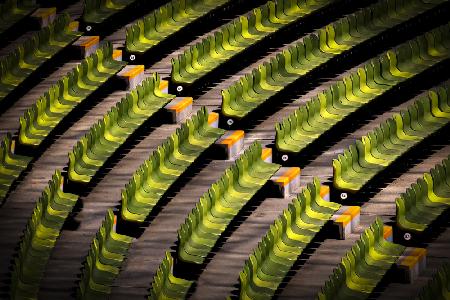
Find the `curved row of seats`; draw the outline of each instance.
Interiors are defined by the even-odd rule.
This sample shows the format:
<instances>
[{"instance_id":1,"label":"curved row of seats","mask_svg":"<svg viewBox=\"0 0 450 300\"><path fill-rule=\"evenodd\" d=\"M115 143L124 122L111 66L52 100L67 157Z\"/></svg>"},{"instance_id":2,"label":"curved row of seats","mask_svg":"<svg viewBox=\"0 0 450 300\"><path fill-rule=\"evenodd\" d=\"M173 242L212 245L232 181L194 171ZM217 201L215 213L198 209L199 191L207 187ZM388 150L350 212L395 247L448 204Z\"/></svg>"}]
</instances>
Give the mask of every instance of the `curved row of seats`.
<instances>
[{"instance_id":1,"label":"curved row of seats","mask_svg":"<svg viewBox=\"0 0 450 300\"><path fill-rule=\"evenodd\" d=\"M158 74L154 74L153 76L146 79L138 87L128 94L119 102L100 120L90 128L89 132L82 138L77 143L69 154L69 166L68 175L70 180L74 182L89 183L92 178L111 155L126 141L128 137L140 127L144 122L161 109L171 100L175 98L175 96L163 93L160 89L160 78Z\"/></svg>"},{"instance_id":2,"label":"curved row of seats","mask_svg":"<svg viewBox=\"0 0 450 300\"><path fill-rule=\"evenodd\" d=\"M10 291L11 299L37 299L40 283L52 251L59 237L63 225L78 199L77 195L67 193L63 191L63 178L60 172L56 171L48 185L43 192L35 207L32 215L28 223L20 243L18 256L14 261Z\"/></svg>"},{"instance_id":3,"label":"curved row of seats","mask_svg":"<svg viewBox=\"0 0 450 300\"><path fill-rule=\"evenodd\" d=\"M121 61L117 61L112 58L112 44L107 43L93 54L86 58L69 73L62 78L54 85L29 108L20 119L19 139L20 143L28 146L37 147L41 144L57 125L75 108L104 83L121 69L126 63Z\"/></svg>"},{"instance_id":4,"label":"curved row of seats","mask_svg":"<svg viewBox=\"0 0 450 300\"><path fill-rule=\"evenodd\" d=\"M122 261L126 253L118 252L116 240L124 241L129 245L131 242L131 238L126 236L116 234L112 229L114 218L112 211L108 211L107 217L93 242L89 255L86 259L86 262L78 293L79 298L86 299L95 299L104 298L109 292L114 276L118 274L118 266ZM159 89L160 80L158 74L150 78L141 86L120 102L125 109L124 113L132 111L136 114L134 119L126 120L121 120L128 123L132 121L141 122L148 117L149 110L145 110L145 105L153 101L153 104L160 102L167 103L167 99L162 100L157 97L167 98L168 94L163 94ZM27 288L22 287L24 282L33 282L34 285L28 290L29 295L37 294L40 280L45 269L46 260L42 260L42 263L34 265L29 262L27 255L32 255L25 251L25 255L20 256L16 263L16 269L21 268L26 268L27 273L17 280L20 289L11 293L17 293L17 299L21 299L21 296ZM69 198L73 202L64 207L66 214L58 213L60 227L53 226L53 235L56 238L46 247L47 260L50 255L63 224L79 196L72 194L63 193L63 178L57 170L53 180L43 193L47 195L49 190L58 189L50 200L58 202L60 198ZM50 213L54 213L58 209L54 204L50 204ZM30 265L33 271L34 277L28 277ZM42 211L40 203L34 211ZM21 243L23 244L29 239L27 239ZM131 106L126 106L126 104L131 104Z\"/></svg>"},{"instance_id":5,"label":"curved row of seats","mask_svg":"<svg viewBox=\"0 0 450 300\"><path fill-rule=\"evenodd\" d=\"M187 121L160 146L150 156L136 171L130 181L122 191L122 210L121 208L122 219L134 222L144 222L146 218L164 194L169 188L205 150L209 148L224 132L222 129L214 128L208 125L208 114L207 110L204 106L197 114Z\"/></svg>"},{"instance_id":6,"label":"curved row of seats","mask_svg":"<svg viewBox=\"0 0 450 300\"><path fill-rule=\"evenodd\" d=\"M179 242L178 253L179 259L185 262L198 264L202 264L207 256L227 227L240 211L265 184L275 173L281 165L265 162L261 157L263 151L259 142L255 142L236 160L235 164L226 170L218 181L212 185L208 191L202 196L196 206L187 217L184 224L182 224L178 232L178 238Z\"/></svg>"},{"instance_id":7,"label":"curved row of seats","mask_svg":"<svg viewBox=\"0 0 450 300\"><path fill-rule=\"evenodd\" d=\"M229 0L174 0L155 10L126 29L126 48L128 52L144 53L158 44L184 27L215 9L231 1Z\"/></svg>"},{"instance_id":8,"label":"curved row of seats","mask_svg":"<svg viewBox=\"0 0 450 300\"><path fill-rule=\"evenodd\" d=\"M104 220L92 242L89 252L83 265L82 273L77 292L77 298L86 300L91 299L108 299L108 296L111 292L111 287L118 274L132 242L133 238L128 236L116 233L114 227L115 217L111 209L108 209L106 216Z\"/></svg>"},{"instance_id":9,"label":"curved row of seats","mask_svg":"<svg viewBox=\"0 0 450 300\"><path fill-rule=\"evenodd\" d=\"M405 249L405 247L388 241L384 239L383 223L379 217L369 228L365 230L361 237L347 253L343 258L337 269L334 270L333 274L322 289L317 298L321 300L331 299L335 300L344 299L366 299L381 280L386 273L398 259Z\"/></svg>"},{"instance_id":10,"label":"curved row of seats","mask_svg":"<svg viewBox=\"0 0 450 300\"><path fill-rule=\"evenodd\" d=\"M240 282L240 299L272 299L279 285L305 248L312 240L325 224L340 207L337 203L326 201L320 196L320 182L316 177L313 183L309 184L289 205L275 221L249 258L245 263L244 267L239 276Z\"/></svg>"},{"instance_id":11,"label":"curved row of seats","mask_svg":"<svg viewBox=\"0 0 450 300\"><path fill-rule=\"evenodd\" d=\"M327 131L356 111L393 88L448 58L450 54L448 50L450 45L450 24L446 24L401 45L395 49L390 50L360 67L307 102L275 126L276 132L276 148L284 152L298 153L322 136Z\"/></svg>"},{"instance_id":12,"label":"curved row of seats","mask_svg":"<svg viewBox=\"0 0 450 300\"><path fill-rule=\"evenodd\" d=\"M246 16L241 16L235 19L231 22L223 26L217 31L191 47L172 61L172 66L171 79L174 84L188 85L205 76L210 72L239 53L269 36L275 33L282 28L297 21L332 2L332 0L321 0L312 2L304 0L294 1L285 0L276 2L269 1L268 3L253 10L253 12Z\"/></svg>"},{"instance_id":13,"label":"curved row of seats","mask_svg":"<svg viewBox=\"0 0 450 300\"><path fill-rule=\"evenodd\" d=\"M447 299L450 294L450 288L449 284L450 280L450 264L447 262L442 265L436 272L433 277L428 283L421 291L417 299L418 300Z\"/></svg>"},{"instance_id":14,"label":"curved row of seats","mask_svg":"<svg viewBox=\"0 0 450 300\"><path fill-rule=\"evenodd\" d=\"M33 12L38 6L34 0L6 0L0 4L0 34L4 32L10 28L15 24L25 17Z\"/></svg>"},{"instance_id":15,"label":"curved row of seats","mask_svg":"<svg viewBox=\"0 0 450 300\"><path fill-rule=\"evenodd\" d=\"M82 17L85 22L90 23L94 23L99 24L103 22L108 18L123 9L127 6L137 0L84 0L84 9Z\"/></svg>"},{"instance_id":16,"label":"curved row of seats","mask_svg":"<svg viewBox=\"0 0 450 300\"><path fill-rule=\"evenodd\" d=\"M234 83L222 92L222 113L227 116L238 118L243 118L270 98L286 88L290 84L318 67L323 65L335 57L352 49L359 44L372 38L395 26L408 20L428 10L445 1L441 0L431 1L415 0L411 1L395 0L382 0L326 26L307 36L297 43L284 50L270 60L260 65Z\"/></svg>"},{"instance_id":17,"label":"curved row of seats","mask_svg":"<svg viewBox=\"0 0 450 300\"><path fill-rule=\"evenodd\" d=\"M428 228L432 222L440 216L444 211L450 207L450 156L441 163L437 165L416 182L410 186L400 197L396 199L396 218L397 226L408 231L422 232Z\"/></svg>"},{"instance_id":18,"label":"curved row of seats","mask_svg":"<svg viewBox=\"0 0 450 300\"><path fill-rule=\"evenodd\" d=\"M93 299L106 298L110 291L111 284L119 272L119 268L126 254L126 252L131 242L131 238L123 235L116 234L113 229L114 215L110 209L105 220L93 242L88 256L87 256L78 290L78 297L82 299ZM124 118L126 113L129 118L131 112L135 113L134 119L126 120L121 120L126 123L133 121L142 123L148 116L151 108L145 109L146 104L160 105L160 107L166 104L171 96L163 93L159 90L159 86L160 80L158 74L143 82L143 85L123 99L117 107L122 107L126 110L120 115ZM27 256L22 255L17 261L17 269L23 265L28 269L31 265L33 268L34 277L28 277L22 276L23 280L18 280L18 284L22 288L12 292L18 294L17 299L21 299L25 289L28 296L38 293L40 279L45 269L46 260L39 264L34 265L29 262ZM57 187L60 190L55 193L56 202L61 197L70 197L73 203L70 206L66 205L66 214L60 213L58 221L61 226L54 228L53 236L57 237L68 215L71 211L78 197L76 195L64 193L62 190L63 179L59 171L57 171L54 179L44 193ZM47 260L56 242L56 237L46 249ZM28 282L32 280L34 289L23 288L22 281ZM42 211L39 203L35 211ZM199 115L204 116L206 112L204 109ZM54 212L55 208L52 204L50 211ZM116 119L114 124L119 124ZM26 251L24 255L29 255Z\"/></svg>"},{"instance_id":19,"label":"curved row of seats","mask_svg":"<svg viewBox=\"0 0 450 300\"><path fill-rule=\"evenodd\" d=\"M82 34L69 28L69 24L71 20L68 14L62 14L53 23L37 32L27 39L15 49L7 55L1 58L0 63L0 103L14 90L31 74L39 68L42 64L50 59L60 51L71 43Z\"/></svg>"},{"instance_id":20,"label":"curved row of seats","mask_svg":"<svg viewBox=\"0 0 450 300\"><path fill-rule=\"evenodd\" d=\"M116 61L112 58L112 45L108 43L98 50L93 54L85 59L74 69L55 84L28 109L20 119L20 126L17 142L24 146L39 147L43 142L62 121L74 109L105 82L120 70L125 64L124 62ZM0 187L0 201L4 199L9 189L15 181L27 167L32 158L30 157L16 157L21 162L17 162L13 159L9 162L9 157L14 157L14 145L11 141L11 136L3 138L5 142L0 145L2 156L0 162L0 175L2 179ZM14 168L15 172L7 171Z\"/></svg>"},{"instance_id":21,"label":"curved row of seats","mask_svg":"<svg viewBox=\"0 0 450 300\"><path fill-rule=\"evenodd\" d=\"M32 159L31 157L24 156L15 154L15 142L9 133L3 139L0 144L0 204L2 204L7 194L15 180L17 179L28 166Z\"/></svg>"},{"instance_id":22,"label":"curved row of seats","mask_svg":"<svg viewBox=\"0 0 450 300\"><path fill-rule=\"evenodd\" d=\"M405 110L395 114L385 122L352 145L335 159L333 161L333 183L334 187L340 190L351 192L356 192L362 189L365 184L413 147L435 132L442 128L450 122L450 94L440 94L435 92L419 98ZM448 91L449 84L441 85Z\"/></svg>"},{"instance_id":23,"label":"curved row of seats","mask_svg":"<svg viewBox=\"0 0 450 300\"><path fill-rule=\"evenodd\" d=\"M249 259L240 275L241 297L251 299L271 299L279 285L303 250L339 208L340 204L324 201L320 196L320 183L316 178L289 206L275 222ZM233 218L280 166L261 161L261 144L255 143L203 196L179 230L178 258L186 262L201 264ZM130 182L122 193L122 218L129 221L143 222L164 193L184 172L224 131L208 127L208 113L203 109L179 129L138 169ZM87 183L108 159L144 121L166 104L173 96L162 94L159 89L159 78L156 74L124 98L113 108L80 140L69 155L69 178L73 181ZM12 299L36 298L45 267L62 227L79 196L63 192L63 178L58 170L37 204L20 246L19 256L15 261L11 289ZM332 280L326 286L318 299L358 297L364 298L381 278L403 248L382 240L382 224L378 219L344 259ZM79 77L70 81L70 75L36 104L33 117L21 118L21 129L29 146L37 147L74 107L71 103L84 101L73 93L72 85L81 92L112 66L102 60L113 55L103 54L85 62L85 70L77 69ZM84 299L102 299L108 297L132 241L130 237L116 233L114 227L114 214L109 209L106 218L95 237L85 261L77 297ZM350 102L362 94L371 94L378 82L391 86L398 75L412 74L417 69L409 70L408 60L426 67L435 63L433 55L448 51L440 36L424 37L424 47L402 52L389 52L379 66L380 73L371 76L365 69L365 78L358 74L343 81L343 97ZM193 282L175 277L173 273L174 259L167 253L154 278L148 299L180 299L185 297ZM14 155L14 139L9 134L0 148L0 179L0 188L12 183L28 165L31 158ZM415 106L420 126L435 122L436 113L443 119L450 116L448 89L447 85L444 92L440 89L430 94L429 103ZM100 15L103 8L122 8L134 1L128 0L85 1L97 8L90 10ZM331 104L333 111L327 106L309 107L329 116L344 108ZM328 38L331 28L321 33L327 37L319 51L325 48L332 52ZM272 3L267 9L268 15L285 10ZM367 139L376 138L369 145L378 145L380 136L375 133ZM432 182L431 189L449 183L441 180ZM372 257L374 252L388 257L378 264L379 257ZM364 274L367 280L355 277L363 266ZM373 267L364 263L369 257L376 262ZM318 98L321 105L330 104L333 98L326 101ZM373 153L369 153L378 159L368 161L378 163L382 160ZM378 269L377 276L371 276L374 269ZM283 5L297 1L284 0ZM331 38L339 45L340 38ZM261 26L269 25L273 19L269 20ZM372 74L377 73L372 63ZM406 9L403 17L412 11ZM109 16L109 12L103 15L105 20ZM410 124L412 132L417 129ZM353 275L348 281L348 274Z\"/></svg>"},{"instance_id":24,"label":"curved row of seats","mask_svg":"<svg viewBox=\"0 0 450 300\"><path fill-rule=\"evenodd\" d=\"M153 280L148 298L149 300L170 299L185 299L186 295L193 283L194 282L179 278L178 278L173 275L173 271L174 261L170 253L166 252L165 256L161 264L157 270Z\"/></svg>"}]
</instances>

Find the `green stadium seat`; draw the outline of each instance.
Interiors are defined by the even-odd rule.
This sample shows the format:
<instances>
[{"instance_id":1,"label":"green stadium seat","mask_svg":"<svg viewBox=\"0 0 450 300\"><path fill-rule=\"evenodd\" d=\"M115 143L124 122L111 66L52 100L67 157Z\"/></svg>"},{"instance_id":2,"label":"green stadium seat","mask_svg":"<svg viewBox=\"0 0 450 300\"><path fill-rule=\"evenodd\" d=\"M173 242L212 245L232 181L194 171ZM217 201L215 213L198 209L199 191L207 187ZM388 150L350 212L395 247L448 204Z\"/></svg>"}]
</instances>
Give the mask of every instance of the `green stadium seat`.
<instances>
[{"instance_id":1,"label":"green stadium seat","mask_svg":"<svg viewBox=\"0 0 450 300\"><path fill-rule=\"evenodd\" d=\"M223 91L222 89L222 113L226 116L241 119L293 82L342 53L353 48L359 44L382 33L390 28L408 20L434 7L443 1L428 2L420 0L405 1L401 0L383 0L341 19L322 28L281 52L269 61L262 64ZM395 57L391 57L392 63L396 65Z\"/></svg>"},{"instance_id":2,"label":"green stadium seat","mask_svg":"<svg viewBox=\"0 0 450 300\"><path fill-rule=\"evenodd\" d=\"M99 121L94 125L84 137L80 139L69 154L69 165L68 176L70 180L74 182L89 183L92 178L106 161L128 138L135 131L148 119L158 111L162 109L167 103L175 97L171 95L163 93L160 89L161 80L158 74L154 74L153 76L146 79L143 83L130 93L128 94Z\"/></svg>"},{"instance_id":3,"label":"green stadium seat","mask_svg":"<svg viewBox=\"0 0 450 300\"><path fill-rule=\"evenodd\" d=\"M166 254L154 277L148 298L149 300L170 299L176 300L177 299L185 299L189 290L193 283L194 282L179 278L178 278L173 275L173 271L174 261L170 253L166 251Z\"/></svg>"},{"instance_id":4,"label":"green stadium seat","mask_svg":"<svg viewBox=\"0 0 450 300\"><path fill-rule=\"evenodd\" d=\"M187 217L184 224L180 228L178 232L179 245L178 250L179 259L186 262L198 264L202 264L209 253L227 227L240 211L265 184L275 172L279 169L280 165L264 162L262 158L262 149L259 142L255 142L236 160L235 164L228 168L217 182L213 184L210 188L200 199L196 206Z\"/></svg>"},{"instance_id":5,"label":"green stadium seat","mask_svg":"<svg viewBox=\"0 0 450 300\"><path fill-rule=\"evenodd\" d=\"M38 147L53 130L67 115L111 77L115 75L126 63L112 59L112 44L107 43L93 54L85 59L75 68L54 85L42 96L37 101L33 106L28 109L20 119L19 140L21 144L33 147Z\"/></svg>"},{"instance_id":6,"label":"green stadium seat","mask_svg":"<svg viewBox=\"0 0 450 300\"><path fill-rule=\"evenodd\" d=\"M78 199L77 195L63 192L63 178L60 171L56 171L48 185L45 189L36 205L32 215L29 221L19 247L19 255L15 259L13 269L10 293L12 299L37 299L40 283L44 274L45 268L56 242L59 237L63 225Z\"/></svg>"},{"instance_id":7,"label":"green stadium seat","mask_svg":"<svg viewBox=\"0 0 450 300\"><path fill-rule=\"evenodd\" d=\"M84 11L82 17L85 22L90 23L94 23L98 24L104 22L108 18L123 9L136 0L84 0Z\"/></svg>"},{"instance_id":8,"label":"green stadium seat","mask_svg":"<svg viewBox=\"0 0 450 300\"><path fill-rule=\"evenodd\" d=\"M333 2L332 0L323 0L311 2L307 1L294 1L285 0L276 2L270 1L266 4L255 9L247 16L240 16L222 27L212 35L208 36L200 42L192 46L177 58L172 60L172 68L171 79L174 84L181 84L188 85L205 76L210 72L239 53L284 27L295 22L308 15Z\"/></svg>"},{"instance_id":9,"label":"green stadium seat","mask_svg":"<svg viewBox=\"0 0 450 300\"><path fill-rule=\"evenodd\" d=\"M0 104L13 91L29 76L41 66L45 62L49 60L60 51L71 43L82 34L76 31L72 31L69 27L71 20L68 14L63 14L56 19L53 23L46 27L35 33L10 53L0 59Z\"/></svg>"},{"instance_id":10,"label":"green stadium seat","mask_svg":"<svg viewBox=\"0 0 450 300\"><path fill-rule=\"evenodd\" d=\"M450 51L446 50L450 43L449 25L445 25L401 45L397 49L390 50L362 66L325 90L300 107L289 116L276 125L276 146L278 150L290 153L299 153L328 130L342 120L368 103L395 87L409 78L418 74L449 57ZM432 51L432 47L439 48L439 52ZM390 78L389 82L382 78Z\"/></svg>"},{"instance_id":11,"label":"green stadium seat","mask_svg":"<svg viewBox=\"0 0 450 300\"><path fill-rule=\"evenodd\" d=\"M10 28L15 24L24 18L36 9L38 6L35 1L31 0L5 0L0 6L0 34L4 32Z\"/></svg>"},{"instance_id":12,"label":"green stadium seat","mask_svg":"<svg viewBox=\"0 0 450 300\"><path fill-rule=\"evenodd\" d=\"M319 300L334 299L366 299L388 271L404 251L405 247L385 240L383 236L383 223L378 217L375 222L367 229L364 232L361 237L347 253L343 258L337 269L335 269L329 280L322 289L318 296Z\"/></svg>"},{"instance_id":13,"label":"green stadium seat","mask_svg":"<svg viewBox=\"0 0 450 300\"><path fill-rule=\"evenodd\" d=\"M396 214L397 226L406 231L422 232L450 206L450 156L437 165L416 182L410 186L396 201Z\"/></svg>"},{"instance_id":14,"label":"green stadium seat","mask_svg":"<svg viewBox=\"0 0 450 300\"><path fill-rule=\"evenodd\" d=\"M14 182L21 174L27 167L30 162L32 158L20 155L14 154L15 146L15 140L13 140L10 134L7 134L1 142L0 147L0 204L4 200L10 188Z\"/></svg>"},{"instance_id":15,"label":"green stadium seat","mask_svg":"<svg viewBox=\"0 0 450 300\"><path fill-rule=\"evenodd\" d=\"M108 209L106 217L92 242L90 250L85 262L77 293L78 299L106 299L111 292L111 287L120 270L120 268L127 254L133 239L134 238L116 233L114 227L115 217L111 209Z\"/></svg>"},{"instance_id":16,"label":"green stadium seat","mask_svg":"<svg viewBox=\"0 0 450 300\"><path fill-rule=\"evenodd\" d=\"M449 108L450 99L449 94L439 94L435 91L430 93L428 96L422 97L416 101L405 110L396 114L366 136L352 145L335 159L333 161L333 183L336 189L351 192L357 192L372 178L391 164L410 149L432 134L450 122L450 110L445 111L441 109ZM443 88L448 91L448 84L444 84Z\"/></svg>"},{"instance_id":17,"label":"green stadium seat","mask_svg":"<svg viewBox=\"0 0 450 300\"><path fill-rule=\"evenodd\" d=\"M426 286L422 288L417 298L415 299L420 300L446 299L450 294L450 289L449 285L450 279L450 265L447 261L437 270L433 277Z\"/></svg>"},{"instance_id":18,"label":"green stadium seat","mask_svg":"<svg viewBox=\"0 0 450 300\"><path fill-rule=\"evenodd\" d=\"M161 7L153 11L148 15L131 26L127 28L126 39L126 49L130 52L144 53L181 29L215 9L231 1L229 0L174 0Z\"/></svg>"},{"instance_id":19,"label":"green stadium seat","mask_svg":"<svg viewBox=\"0 0 450 300\"><path fill-rule=\"evenodd\" d=\"M325 224L340 207L337 203L326 201L320 195L321 188L319 180L316 177L313 182L306 187L289 205L275 221L274 223L245 263L244 267L239 276L240 280L240 299L272 299L278 287L305 248L312 240Z\"/></svg>"},{"instance_id":20,"label":"green stadium seat","mask_svg":"<svg viewBox=\"0 0 450 300\"><path fill-rule=\"evenodd\" d=\"M227 299L315 298L321 300L392 298L410 298L423 287L416 299L450 300L450 266L448 262L448 217L450 201L450 160L448 130L450 126L450 18L450 0L196 0L0 0L0 52L11 53L0 58L0 116L0 181L0 216L2 237L0 267L0 299L98 299L146 298L154 300L213 299L231 295ZM389 202L372 199L364 206L356 206L400 172L417 181ZM303 83L315 94L310 100L276 110L299 92ZM415 172L444 155L445 159L420 177ZM350 143L346 143L363 122L366 135ZM15 131L8 131L8 117L22 115ZM322 144L327 146L345 134L346 138L328 151L319 151ZM247 74L243 77L236 72L259 58ZM124 175L137 160L140 165L124 183ZM52 165L61 163L60 151L70 151L62 160L65 167L56 171ZM159 72L148 76L145 66L161 59L153 68ZM398 182L391 183L385 192L398 192ZM48 182L40 195L34 196L43 179ZM204 93L204 107L193 99ZM217 86L216 80L232 82L229 86ZM206 35L189 44L196 33L189 30ZM332 154L333 177L327 178ZM396 221L390 215L396 199ZM126 85L128 90L117 97L116 92ZM436 271L426 287L424 280ZM183 47L182 51L161 48ZM329 182L322 184L316 175Z\"/></svg>"},{"instance_id":21,"label":"green stadium seat","mask_svg":"<svg viewBox=\"0 0 450 300\"><path fill-rule=\"evenodd\" d=\"M121 213L124 220L136 222L143 222L167 190L187 169L190 165L224 133L223 129L214 128L208 125L208 113L204 106L197 114L187 121L159 147L150 156L137 170L130 181L122 192L122 208Z\"/></svg>"}]
</instances>

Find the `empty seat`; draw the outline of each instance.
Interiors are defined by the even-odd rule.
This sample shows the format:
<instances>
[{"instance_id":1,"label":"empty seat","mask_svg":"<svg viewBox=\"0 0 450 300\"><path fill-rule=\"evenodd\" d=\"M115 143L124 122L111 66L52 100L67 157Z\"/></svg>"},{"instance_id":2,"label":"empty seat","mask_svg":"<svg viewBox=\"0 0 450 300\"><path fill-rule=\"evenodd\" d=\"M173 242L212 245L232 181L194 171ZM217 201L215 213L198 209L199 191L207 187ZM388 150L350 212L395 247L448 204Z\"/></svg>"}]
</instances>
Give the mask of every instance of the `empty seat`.
<instances>
[{"instance_id":1,"label":"empty seat","mask_svg":"<svg viewBox=\"0 0 450 300\"><path fill-rule=\"evenodd\" d=\"M427 3L421 0L406 1L400 0L383 0L328 25L307 36L300 42L289 47L268 61L261 64L250 73L242 77L222 92L222 113L227 116L240 119L247 115L271 97L283 90L290 84L318 67L323 65L335 57L353 48L357 45L374 37L395 26L412 18L444 1L435 1L431 3Z\"/></svg>"},{"instance_id":2,"label":"empty seat","mask_svg":"<svg viewBox=\"0 0 450 300\"><path fill-rule=\"evenodd\" d=\"M109 43L81 62L76 68L61 79L46 92L44 96L40 97L35 104L28 109L20 119L20 127L17 141L22 145L34 147L39 147L42 143L63 120L67 115L105 82L123 67L125 63L113 60L112 55L112 45ZM13 183L28 166L32 158L14 155L14 142L16 141L7 136L5 145L0 147L0 159L5 159L5 164L0 160L0 200L4 199ZM15 164L16 166L12 168L10 164Z\"/></svg>"},{"instance_id":3,"label":"empty seat","mask_svg":"<svg viewBox=\"0 0 450 300\"><path fill-rule=\"evenodd\" d=\"M447 159L443 160L441 164L436 165L429 173L425 173L423 178L418 179L416 183L412 184L396 201L396 217L397 225L404 230L422 232L450 206L450 155Z\"/></svg>"},{"instance_id":4,"label":"empty seat","mask_svg":"<svg viewBox=\"0 0 450 300\"><path fill-rule=\"evenodd\" d=\"M234 56L291 23L295 22L334 1L330 0L310 1L294 1L284 0L276 2L270 1L266 4L255 9L251 13L246 16L241 16L235 19L231 22L221 27L218 31L192 46L176 58L172 60L172 66L171 79L173 83L188 85L201 78L230 59Z\"/></svg>"},{"instance_id":5,"label":"empty seat","mask_svg":"<svg viewBox=\"0 0 450 300\"><path fill-rule=\"evenodd\" d=\"M99 230L94 238L84 264L82 274L77 292L77 299L107 299L111 291L111 287L120 270L122 264L128 252L128 250L132 242L132 238L128 236L116 233L114 227L115 217L111 209L108 209L106 216Z\"/></svg>"},{"instance_id":6,"label":"empty seat","mask_svg":"<svg viewBox=\"0 0 450 300\"><path fill-rule=\"evenodd\" d=\"M144 53L184 27L215 9L231 1L229 0L174 0L161 7L153 11L148 15L131 26L127 28L126 35L126 49L130 52Z\"/></svg>"},{"instance_id":7,"label":"empty seat","mask_svg":"<svg viewBox=\"0 0 450 300\"><path fill-rule=\"evenodd\" d=\"M37 299L40 283L45 271L46 265L62 229L63 225L78 199L77 195L63 192L63 178L60 171L56 171L48 185L45 189L36 205L32 215L27 225L19 247L19 253L14 262L11 282L10 293L12 299Z\"/></svg>"},{"instance_id":8,"label":"empty seat","mask_svg":"<svg viewBox=\"0 0 450 300\"><path fill-rule=\"evenodd\" d=\"M101 23L109 17L113 15L135 1L137 0L84 0L84 9L82 18L85 22L90 23Z\"/></svg>"},{"instance_id":9,"label":"empty seat","mask_svg":"<svg viewBox=\"0 0 450 300\"><path fill-rule=\"evenodd\" d=\"M240 211L265 184L280 167L280 165L264 162L261 157L262 149L259 142L255 142L236 160L235 164L228 168L217 182L213 184L210 188L200 199L196 206L187 217L184 224L180 228L178 232L179 245L178 250L178 256L182 261L199 264L202 264L207 256L229 224L237 215Z\"/></svg>"},{"instance_id":10,"label":"empty seat","mask_svg":"<svg viewBox=\"0 0 450 300\"><path fill-rule=\"evenodd\" d=\"M2 203L12 185L15 181L22 173L26 169L32 158L30 157L15 154L15 140L13 140L10 134L7 134L1 142L0 147L0 203Z\"/></svg>"},{"instance_id":11,"label":"empty seat","mask_svg":"<svg viewBox=\"0 0 450 300\"><path fill-rule=\"evenodd\" d=\"M423 287L416 299L419 300L429 300L448 299L450 294L450 289L449 285L450 279L450 265L447 261L437 270L433 277L428 283L425 287Z\"/></svg>"},{"instance_id":12,"label":"empty seat","mask_svg":"<svg viewBox=\"0 0 450 300\"><path fill-rule=\"evenodd\" d=\"M278 287L303 251L325 224L339 208L339 204L324 200L320 195L320 182L316 177L313 182L306 187L289 205L275 221L274 223L245 263L244 267L239 276L240 282L240 299L272 299Z\"/></svg>"},{"instance_id":13,"label":"empty seat","mask_svg":"<svg viewBox=\"0 0 450 300\"><path fill-rule=\"evenodd\" d=\"M405 247L385 240L383 236L383 223L379 217L368 229L365 230L361 237L346 254L339 265L334 271L319 294L317 298L321 300L330 299L366 299L403 252Z\"/></svg>"},{"instance_id":14,"label":"empty seat","mask_svg":"<svg viewBox=\"0 0 450 300\"><path fill-rule=\"evenodd\" d=\"M70 181L88 183L106 161L127 139L130 135L134 132L148 119L154 114L165 106L174 96L164 93L160 89L160 79L158 74L154 74L153 76L146 79L137 88L127 95L110 110L102 119L92 126L88 133L82 138L77 143L69 154L69 168L68 173Z\"/></svg>"},{"instance_id":15,"label":"empty seat","mask_svg":"<svg viewBox=\"0 0 450 300\"><path fill-rule=\"evenodd\" d=\"M173 269L174 261L170 253L166 252L165 256L154 277L148 298L150 300L171 299L175 300L180 299L185 299L189 290L193 283L194 282L179 278L178 278L173 275Z\"/></svg>"},{"instance_id":16,"label":"empty seat","mask_svg":"<svg viewBox=\"0 0 450 300\"><path fill-rule=\"evenodd\" d=\"M49 60L60 51L71 43L82 34L80 32L74 31L68 26L71 20L68 14L63 14L56 19L53 23L37 32L23 42L15 49L5 56L0 59L0 103L28 77L34 72L44 63Z\"/></svg>"},{"instance_id":17,"label":"empty seat","mask_svg":"<svg viewBox=\"0 0 450 300\"><path fill-rule=\"evenodd\" d=\"M418 144L426 138L449 123L450 119L450 95L448 92L449 88L448 83L441 86L446 93L438 93L439 89L417 100L406 109L394 115L354 144L333 160L333 183L336 188L340 190L352 192L357 192L376 175L385 169L410 149Z\"/></svg>"},{"instance_id":18,"label":"empty seat","mask_svg":"<svg viewBox=\"0 0 450 300\"><path fill-rule=\"evenodd\" d=\"M342 79L301 106L289 116L276 125L276 148L284 152L298 153L304 149L319 138L327 131L356 111L393 88L448 58L450 54L450 25L447 24L407 42L394 49L390 50L360 67L346 76Z\"/></svg>"},{"instance_id":19,"label":"empty seat","mask_svg":"<svg viewBox=\"0 0 450 300\"><path fill-rule=\"evenodd\" d=\"M150 156L137 170L130 181L122 192L122 206L121 213L123 219L136 222L143 222L164 194L177 179L187 170L190 165L224 133L223 129L214 128L208 125L208 115L207 110L204 106L197 114L187 121L159 147Z\"/></svg>"},{"instance_id":20,"label":"empty seat","mask_svg":"<svg viewBox=\"0 0 450 300\"><path fill-rule=\"evenodd\" d=\"M103 47L99 48L95 53L86 58L69 73L61 79L54 85L29 108L20 119L19 139L20 143L28 146L37 147L50 135L54 128L62 122L65 117L91 94L95 91L120 70L126 63L112 59L112 43L106 43Z\"/></svg>"},{"instance_id":21,"label":"empty seat","mask_svg":"<svg viewBox=\"0 0 450 300\"><path fill-rule=\"evenodd\" d=\"M37 8L36 1L32 0L5 0L0 6L0 34L4 32L10 28L15 24L28 15Z\"/></svg>"}]
</instances>

